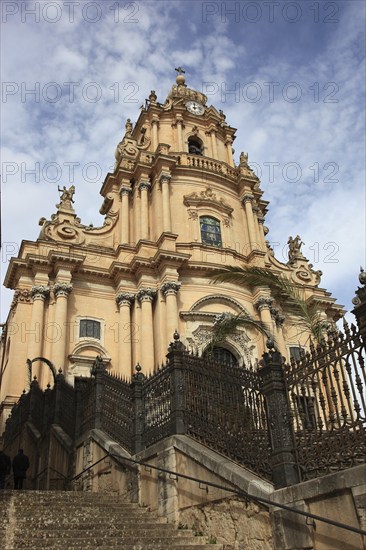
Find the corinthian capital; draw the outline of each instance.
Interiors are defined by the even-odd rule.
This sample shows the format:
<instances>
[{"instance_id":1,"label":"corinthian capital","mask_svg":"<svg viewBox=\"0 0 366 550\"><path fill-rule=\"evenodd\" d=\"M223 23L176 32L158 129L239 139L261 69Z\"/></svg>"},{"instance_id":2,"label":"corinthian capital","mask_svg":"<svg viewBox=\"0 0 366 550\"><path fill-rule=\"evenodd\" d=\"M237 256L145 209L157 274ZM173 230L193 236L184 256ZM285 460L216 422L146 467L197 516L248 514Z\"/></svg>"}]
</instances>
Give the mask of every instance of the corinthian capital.
<instances>
[{"instance_id":1,"label":"corinthian capital","mask_svg":"<svg viewBox=\"0 0 366 550\"><path fill-rule=\"evenodd\" d=\"M151 183L147 181L144 181L139 183L138 188L140 191L144 190L148 190L147 191L151 188Z\"/></svg>"},{"instance_id":2,"label":"corinthian capital","mask_svg":"<svg viewBox=\"0 0 366 550\"><path fill-rule=\"evenodd\" d=\"M170 282L165 282L160 288L161 291L165 296L173 294L176 295L181 287L181 283L172 281Z\"/></svg>"},{"instance_id":3,"label":"corinthian capital","mask_svg":"<svg viewBox=\"0 0 366 550\"><path fill-rule=\"evenodd\" d=\"M241 198L243 199L241 199L244 204L247 202L248 202L252 203L254 199L254 196L248 193L247 193Z\"/></svg>"},{"instance_id":4,"label":"corinthian capital","mask_svg":"<svg viewBox=\"0 0 366 550\"><path fill-rule=\"evenodd\" d=\"M47 286L33 286L31 290L31 295L33 299L34 300L38 299L42 299L44 301L48 296L50 292L50 288Z\"/></svg>"},{"instance_id":5,"label":"corinthian capital","mask_svg":"<svg viewBox=\"0 0 366 550\"><path fill-rule=\"evenodd\" d=\"M146 289L142 289L138 291L136 296L138 300L140 303L144 302L148 302L152 303L157 293L156 290L150 289L152 288L148 288Z\"/></svg>"},{"instance_id":6,"label":"corinthian capital","mask_svg":"<svg viewBox=\"0 0 366 550\"><path fill-rule=\"evenodd\" d=\"M73 288L73 284L61 283L56 283L54 286L54 293L57 298L60 296L65 297L67 298L68 296L71 292Z\"/></svg>"},{"instance_id":7,"label":"corinthian capital","mask_svg":"<svg viewBox=\"0 0 366 550\"><path fill-rule=\"evenodd\" d=\"M121 196L123 196L131 194L132 191L130 187L124 186L122 185L120 188L119 192Z\"/></svg>"},{"instance_id":8,"label":"corinthian capital","mask_svg":"<svg viewBox=\"0 0 366 550\"><path fill-rule=\"evenodd\" d=\"M126 306L131 307L131 306L135 299L135 295L125 292L121 292L116 295L116 302L118 306Z\"/></svg>"},{"instance_id":9,"label":"corinthian capital","mask_svg":"<svg viewBox=\"0 0 366 550\"><path fill-rule=\"evenodd\" d=\"M254 305L258 311L261 311L265 309L270 309L274 301L273 298L267 297L259 297L254 303Z\"/></svg>"},{"instance_id":10,"label":"corinthian capital","mask_svg":"<svg viewBox=\"0 0 366 550\"><path fill-rule=\"evenodd\" d=\"M159 179L159 181L160 185L165 184L169 184L171 180L171 175L166 173L162 173Z\"/></svg>"}]
</instances>

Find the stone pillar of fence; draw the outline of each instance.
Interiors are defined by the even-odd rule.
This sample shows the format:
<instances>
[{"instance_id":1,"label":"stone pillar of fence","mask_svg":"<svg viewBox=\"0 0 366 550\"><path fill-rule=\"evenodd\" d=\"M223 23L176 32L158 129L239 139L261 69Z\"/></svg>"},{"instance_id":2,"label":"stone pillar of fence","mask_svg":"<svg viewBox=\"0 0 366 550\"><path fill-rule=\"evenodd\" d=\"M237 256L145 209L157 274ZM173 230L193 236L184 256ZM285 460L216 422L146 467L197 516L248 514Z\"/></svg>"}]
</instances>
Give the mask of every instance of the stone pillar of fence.
<instances>
[{"instance_id":1,"label":"stone pillar of fence","mask_svg":"<svg viewBox=\"0 0 366 550\"><path fill-rule=\"evenodd\" d=\"M143 450L143 443L142 439L144 428L144 408L143 389L143 385L145 378L144 374L141 372L142 368L138 363L135 368L136 372L133 376L131 384L133 406L134 408L134 450L135 454Z\"/></svg>"},{"instance_id":2,"label":"stone pillar of fence","mask_svg":"<svg viewBox=\"0 0 366 550\"><path fill-rule=\"evenodd\" d=\"M284 377L283 360L280 353L270 350L269 353L264 353L261 359L259 372L261 379L261 390L265 397L266 403L266 410L270 441L272 451L271 460L271 464L273 475L273 481L276 489L293 485L300 482L300 478L296 458L293 429L290 406Z\"/></svg>"},{"instance_id":3,"label":"stone pillar of fence","mask_svg":"<svg viewBox=\"0 0 366 550\"><path fill-rule=\"evenodd\" d=\"M103 429L103 400L104 380L104 376L106 367L101 357L97 355L97 357L93 364L92 368L91 373L95 378L96 391L95 392L95 416L94 427L97 429Z\"/></svg>"},{"instance_id":4,"label":"stone pillar of fence","mask_svg":"<svg viewBox=\"0 0 366 550\"><path fill-rule=\"evenodd\" d=\"M171 429L173 434L186 434L185 411L185 390L186 392L184 373L184 355L186 351L186 348L182 342L180 342L180 335L176 330L173 336L174 340L169 346L167 356L169 364L172 368L171 375L172 394L171 407Z\"/></svg>"},{"instance_id":5,"label":"stone pillar of fence","mask_svg":"<svg viewBox=\"0 0 366 550\"><path fill-rule=\"evenodd\" d=\"M355 293L356 297L352 301L355 306L352 312L355 315L360 332L366 344L366 273L362 267L359 276L359 280L362 286L357 289Z\"/></svg>"},{"instance_id":6,"label":"stone pillar of fence","mask_svg":"<svg viewBox=\"0 0 366 550\"><path fill-rule=\"evenodd\" d=\"M58 374L55 378L55 406L53 423L58 424L60 424L61 411L62 403L62 397L60 389L61 384L65 381L62 371L61 367L58 372Z\"/></svg>"}]
</instances>

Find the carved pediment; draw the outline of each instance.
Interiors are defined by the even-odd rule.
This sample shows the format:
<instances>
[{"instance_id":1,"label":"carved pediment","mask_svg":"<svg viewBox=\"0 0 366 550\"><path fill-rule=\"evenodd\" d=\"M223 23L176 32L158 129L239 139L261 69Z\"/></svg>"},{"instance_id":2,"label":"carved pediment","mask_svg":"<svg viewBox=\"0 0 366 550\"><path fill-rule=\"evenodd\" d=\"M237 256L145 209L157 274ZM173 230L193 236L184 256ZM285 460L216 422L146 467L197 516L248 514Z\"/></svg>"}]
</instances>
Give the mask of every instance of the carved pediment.
<instances>
[{"instance_id":1,"label":"carved pediment","mask_svg":"<svg viewBox=\"0 0 366 550\"><path fill-rule=\"evenodd\" d=\"M188 195L184 195L184 202L185 206L190 207L196 207L209 206L229 216L231 216L233 209L227 204L223 198L218 198L209 185L206 189L200 192L194 192Z\"/></svg>"}]
</instances>

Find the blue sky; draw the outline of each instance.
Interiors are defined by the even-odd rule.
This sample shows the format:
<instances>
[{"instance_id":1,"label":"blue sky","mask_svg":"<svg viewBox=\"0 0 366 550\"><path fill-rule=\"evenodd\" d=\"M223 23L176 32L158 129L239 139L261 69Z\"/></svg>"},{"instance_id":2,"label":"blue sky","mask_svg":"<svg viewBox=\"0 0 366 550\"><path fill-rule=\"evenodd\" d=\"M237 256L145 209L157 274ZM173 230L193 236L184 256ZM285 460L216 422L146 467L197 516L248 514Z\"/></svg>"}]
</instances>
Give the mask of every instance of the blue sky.
<instances>
[{"instance_id":1,"label":"blue sky","mask_svg":"<svg viewBox=\"0 0 366 550\"><path fill-rule=\"evenodd\" d=\"M44 0L39 2L2 2L2 95L1 99L2 175L2 250L1 277L3 281L10 257L16 254L22 239L35 240L39 233L38 219L42 217L50 218L58 201L57 186L76 184L75 208L83 223L101 225L99 189L107 171L113 166L115 147L122 137L126 118L137 120L140 106L154 88L160 101L164 100L175 78L174 67L185 67L187 84L206 93L209 103L224 111L230 124L238 129L234 147L237 160L241 151L249 152L249 162L261 178L266 200L271 202L266 224L270 229L268 236L279 260L287 261L285 252L288 236L299 234L304 242L303 251L316 268L324 271L321 286L327 288L347 310L351 309L360 265L365 266L365 3L361 1L249 1L234 2L164 1L87 1L69 2ZM3 289L1 322L5 320L12 293Z\"/></svg>"}]
</instances>

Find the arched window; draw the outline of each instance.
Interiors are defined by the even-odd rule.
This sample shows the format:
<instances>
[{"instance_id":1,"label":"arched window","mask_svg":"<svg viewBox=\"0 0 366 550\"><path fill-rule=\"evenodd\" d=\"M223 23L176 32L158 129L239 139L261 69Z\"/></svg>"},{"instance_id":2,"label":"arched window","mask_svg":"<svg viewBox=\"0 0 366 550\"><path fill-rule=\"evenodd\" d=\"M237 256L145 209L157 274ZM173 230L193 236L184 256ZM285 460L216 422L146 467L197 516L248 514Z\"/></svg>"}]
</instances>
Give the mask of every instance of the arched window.
<instances>
[{"instance_id":1,"label":"arched window","mask_svg":"<svg viewBox=\"0 0 366 550\"><path fill-rule=\"evenodd\" d=\"M200 217L200 221L201 239L203 244L211 245L212 246L221 247L222 245L221 233L220 222L216 219L212 217L205 216Z\"/></svg>"},{"instance_id":2,"label":"arched window","mask_svg":"<svg viewBox=\"0 0 366 550\"><path fill-rule=\"evenodd\" d=\"M198 138L194 136L188 138L188 150L189 154L202 155L203 153L203 145L202 141Z\"/></svg>"},{"instance_id":3,"label":"arched window","mask_svg":"<svg viewBox=\"0 0 366 550\"><path fill-rule=\"evenodd\" d=\"M219 347L215 347L213 350L212 355L215 361L219 363L228 365L229 367L234 366L238 366L238 361L234 354L225 348ZM206 353L205 351L202 356L205 357Z\"/></svg>"}]
</instances>

